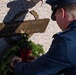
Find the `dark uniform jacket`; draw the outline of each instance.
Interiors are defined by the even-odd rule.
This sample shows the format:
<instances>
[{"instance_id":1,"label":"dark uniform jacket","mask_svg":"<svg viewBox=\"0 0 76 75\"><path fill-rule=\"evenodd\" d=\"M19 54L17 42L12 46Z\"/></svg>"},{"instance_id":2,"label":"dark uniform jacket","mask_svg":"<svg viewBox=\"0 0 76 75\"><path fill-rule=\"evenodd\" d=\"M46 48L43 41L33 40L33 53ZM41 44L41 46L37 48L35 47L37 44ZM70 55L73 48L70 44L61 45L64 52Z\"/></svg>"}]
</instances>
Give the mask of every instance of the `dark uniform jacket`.
<instances>
[{"instance_id":1,"label":"dark uniform jacket","mask_svg":"<svg viewBox=\"0 0 76 75\"><path fill-rule=\"evenodd\" d=\"M56 34L52 37L54 37L54 39L50 48L48 52L37 59L30 63L25 63L21 62L17 63L14 69L14 75L61 75L59 74L63 72L64 74L65 75L76 75L76 20L74 21L68 26L66 30L58 34Z\"/></svg>"}]
</instances>

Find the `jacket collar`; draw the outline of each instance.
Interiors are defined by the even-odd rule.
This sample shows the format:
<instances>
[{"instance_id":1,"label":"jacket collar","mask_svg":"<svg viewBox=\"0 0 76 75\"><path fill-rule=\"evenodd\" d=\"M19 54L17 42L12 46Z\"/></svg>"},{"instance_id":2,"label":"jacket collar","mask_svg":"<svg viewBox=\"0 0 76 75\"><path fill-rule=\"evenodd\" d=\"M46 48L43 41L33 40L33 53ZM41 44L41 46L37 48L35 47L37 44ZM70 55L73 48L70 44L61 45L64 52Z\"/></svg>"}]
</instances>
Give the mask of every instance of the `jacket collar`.
<instances>
[{"instance_id":1,"label":"jacket collar","mask_svg":"<svg viewBox=\"0 0 76 75\"><path fill-rule=\"evenodd\" d=\"M76 20L75 20L71 23L70 24L66 29L72 28L76 28Z\"/></svg>"}]
</instances>

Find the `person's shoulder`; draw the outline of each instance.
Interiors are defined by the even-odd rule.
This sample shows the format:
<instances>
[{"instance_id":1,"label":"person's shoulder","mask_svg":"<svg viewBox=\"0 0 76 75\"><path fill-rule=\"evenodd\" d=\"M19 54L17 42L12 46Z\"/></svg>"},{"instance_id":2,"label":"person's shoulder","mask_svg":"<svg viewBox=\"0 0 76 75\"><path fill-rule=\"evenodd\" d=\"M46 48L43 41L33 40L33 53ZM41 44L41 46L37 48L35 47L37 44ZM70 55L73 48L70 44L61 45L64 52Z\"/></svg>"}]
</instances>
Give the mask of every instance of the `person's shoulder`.
<instances>
[{"instance_id":1,"label":"person's shoulder","mask_svg":"<svg viewBox=\"0 0 76 75\"><path fill-rule=\"evenodd\" d=\"M66 30L62 32L59 32L54 35L53 36L54 39L62 39L63 40L68 38L71 34L71 30L69 29Z\"/></svg>"},{"instance_id":2,"label":"person's shoulder","mask_svg":"<svg viewBox=\"0 0 76 75\"><path fill-rule=\"evenodd\" d=\"M68 29L62 32L58 33L53 36L53 38L60 41L60 40L68 42L69 41L71 42L75 40L76 38L76 28L71 29L71 28ZM70 41L70 40L71 40L72 41Z\"/></svg>"},{"instance_id":3,"label":"person's shoulder","mask_svg":"<svg viewBox=\"0 0 76 75\"><path fill-rule=\"evenodd\" d=\"M62 32L59 32L53 35L53 38L63 36L67 34L70 30L71 29L68 29Z\"/></svg>"}]
</instances>

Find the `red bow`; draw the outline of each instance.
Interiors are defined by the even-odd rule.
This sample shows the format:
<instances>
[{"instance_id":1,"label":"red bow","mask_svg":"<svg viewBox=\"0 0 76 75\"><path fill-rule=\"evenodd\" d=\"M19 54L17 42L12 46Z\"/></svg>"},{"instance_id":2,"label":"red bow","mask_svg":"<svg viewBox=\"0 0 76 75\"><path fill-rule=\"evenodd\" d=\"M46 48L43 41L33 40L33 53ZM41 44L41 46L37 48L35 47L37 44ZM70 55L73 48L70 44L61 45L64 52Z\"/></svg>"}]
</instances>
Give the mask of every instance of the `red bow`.
<instances>
[{"instance_id":1,"label":"red bow","mask_svg":"<svg viewBox=\"0 0 76 75\"><path fill-rule=\"evenodd\" d=\"M32 50L29 48L25 48L27 49L21 50L21 57L23 62L30 61L34 60L36 58L29 55L33 54L32 53Z\"/></svg>"}]
</instances>

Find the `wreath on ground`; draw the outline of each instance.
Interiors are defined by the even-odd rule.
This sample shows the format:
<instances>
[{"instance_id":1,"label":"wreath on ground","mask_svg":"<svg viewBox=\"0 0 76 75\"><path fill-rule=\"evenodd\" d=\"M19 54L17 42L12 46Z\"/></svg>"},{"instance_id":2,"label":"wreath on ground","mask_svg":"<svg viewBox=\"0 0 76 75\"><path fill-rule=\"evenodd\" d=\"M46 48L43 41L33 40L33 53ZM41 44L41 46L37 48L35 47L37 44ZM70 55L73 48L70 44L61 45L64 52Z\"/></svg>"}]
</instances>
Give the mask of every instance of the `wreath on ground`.
<instances>
[{"instance_id":1,"label":"wreath on ground","mask_svg":"<svg viewBox=\"0 0 76 75\"><path fill-rule=\"evenodd\" d=\"M7 53L5 54L1 63L0 64L0 71L1 75L13 75L13 69L10 65L11 60L14 55L16 55L22 58L22 62L25 62L32 61L43 54L44 54L43 46L39 44L36 44L30 40L29 41L29 36L30 35L26 34L22 36L20 36L22 37L14 41L12 46L8 49Z\"/></svg>"}]
</instances>

